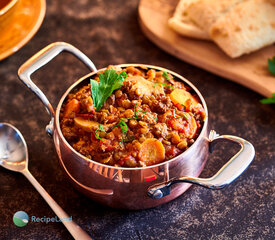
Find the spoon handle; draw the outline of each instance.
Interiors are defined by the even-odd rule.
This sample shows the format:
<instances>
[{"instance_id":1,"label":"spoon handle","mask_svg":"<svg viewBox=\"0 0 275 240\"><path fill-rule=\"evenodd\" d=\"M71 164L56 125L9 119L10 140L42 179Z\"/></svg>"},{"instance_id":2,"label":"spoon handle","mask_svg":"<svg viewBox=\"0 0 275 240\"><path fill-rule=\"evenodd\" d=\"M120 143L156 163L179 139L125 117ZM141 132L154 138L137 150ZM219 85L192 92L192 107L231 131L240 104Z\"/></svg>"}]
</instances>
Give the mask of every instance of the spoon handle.
<instances>
[{"instance_id":1,"label":"spoon handle","mask_svg":"<svg viewBox=\"0 0 275 240\"><path fill-rule=\"evenodd\" d=\"M24 169L26 170L22 171L23 175L27 178L40 194L52 209L59 218L60 219L64 218L69 219L68 215L55 201L46 191L38 182L29 171L28 169ZM73 237L75 239L87 240L91 240L92 238L78 225L75 222L71 221L62 221L62 222Z\"/></svg>"}]
</instances>

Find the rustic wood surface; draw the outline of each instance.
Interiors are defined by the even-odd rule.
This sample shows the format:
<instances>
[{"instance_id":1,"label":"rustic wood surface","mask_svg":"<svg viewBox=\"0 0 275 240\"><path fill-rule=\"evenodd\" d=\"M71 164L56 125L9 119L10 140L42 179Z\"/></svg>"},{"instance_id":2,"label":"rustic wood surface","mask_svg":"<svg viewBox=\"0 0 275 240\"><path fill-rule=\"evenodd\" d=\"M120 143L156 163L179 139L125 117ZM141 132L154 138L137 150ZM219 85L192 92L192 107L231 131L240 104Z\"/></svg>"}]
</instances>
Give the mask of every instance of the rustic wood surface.
<instances>
[{"instance_id":1,"label":"rustic wood surface","mask_svg":"<svg viewBox=\"0 0 275 240\"><path fill-rule=\"evenodd\" d=\"M265 96L270 96L275 90L275 77L268 72L267 65L267 59L273 57L275 54L275 45L269 46L250 54L242 56L236 59L232 59L228 56L211 41L197 40L181 36L168 27L168 19L172 16L178 0L141 0L139 6L139 17L142 30L147 37L162 49L184 61L204 69L218 75L243 85Z\"/></svg>"}]
</instances>

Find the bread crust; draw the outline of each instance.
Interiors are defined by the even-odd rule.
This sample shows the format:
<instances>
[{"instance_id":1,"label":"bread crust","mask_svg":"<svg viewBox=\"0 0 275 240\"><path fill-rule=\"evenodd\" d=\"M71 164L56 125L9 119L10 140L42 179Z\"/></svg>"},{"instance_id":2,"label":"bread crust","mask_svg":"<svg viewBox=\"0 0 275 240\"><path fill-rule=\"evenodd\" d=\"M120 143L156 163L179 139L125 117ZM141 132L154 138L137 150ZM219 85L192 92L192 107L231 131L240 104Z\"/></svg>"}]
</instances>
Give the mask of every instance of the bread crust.
<instances>
[{"instance_id":1,"label":"bread crust","mask_svg":"<svg viewBox=\"0 0 275 240\"><path fill-rule=\"evenodd\" d=\"M172 18L169 19L168 24L172 29L182 35L189 37L200 39L209 40L210 38L207 32L206 32L193 22L191 20L188 15L186 11L190 4L195 3L200 1L198 0L180 0L177 6L174 14Z\"/></svg>"},{"instance_id":2,"label":"bread crust","mask_svg":"<svg viewBox=\"0 0 275 240\"><path fill-rule=\"evenodd\" d=\"M250 1L245 1L239 4L225 15L218 19L210 28L209 34L215 43L228 55L233 58L252 52L275 42L275 1L271 0L248 0Z\"/></svg>"},{"instance_id":3,"label":"bread crust","mask_svg":"<svg viewBox=\"0 0 275 240\"><path fill-rule=\"evenodd\" d=\"M191 0L181 0L178 5L175 14L173 18L169 20L169 24L173 29L182 34L191 37L213 40L226 54L232 58L238 57L244 54L250 53L275 42L275 0Z\"/></svg>"}]
</instances>

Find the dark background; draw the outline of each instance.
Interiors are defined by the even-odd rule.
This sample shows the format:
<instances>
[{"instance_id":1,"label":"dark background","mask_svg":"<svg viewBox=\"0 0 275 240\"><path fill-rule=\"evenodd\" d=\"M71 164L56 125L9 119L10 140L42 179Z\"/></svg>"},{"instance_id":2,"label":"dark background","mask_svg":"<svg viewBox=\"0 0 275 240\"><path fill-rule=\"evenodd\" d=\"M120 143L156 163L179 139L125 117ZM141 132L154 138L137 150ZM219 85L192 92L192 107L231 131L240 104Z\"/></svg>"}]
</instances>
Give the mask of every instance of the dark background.
<instances>
[{"instance_id":1,"label":"dark background","mask_svg":"<svg viewBox=\"0 0 275 240\"><path fill-rule=\"evenodd\" d=\"M275 231L274 203L275 193L275 170L274 166L275 154L275 105L262 105L259 101L262 96L234 83L183 62L167 54L155 46L143 35L138 24L137 8L138 0L125 1L121 0L112 1L64 0L60 1L48 0L46 16L40 29L33 39L17 53L0 62L0 122L8 122L15 125L25 137L29 150L29 170L47 191L74 220L96 239L274 239ZM153 209L138 211L131 211L112 209L98 204L87 198L72 188L58 163L58 159L52 140L45 134L44 130L49 118L42 104L17 78L17 71L20 65L42 48L55 41L63 41L73 44L91 58L98 68L104 67L110 64L131 63L143 63L161 66L179 73L195 84L204 96L208 106L211 127L221 134L230 134L240 136L252 142L256 150L256 156L250 167L231 185L221 191L214 191L193 185L188 191L175 200ZM16 211L22 210L37 217L55 217L54 213L23 175L0 168L0 239L71 239L70 235L61 223L30 223L22 228L16 227L11 220ZM65 52L32 76L34 80L55 106L59 99L70 84L88 72L78 60ZM210 158L202 174L203 177L212 176L234 152L231 145L218 145Z\"/></svg>"}]
</instances>

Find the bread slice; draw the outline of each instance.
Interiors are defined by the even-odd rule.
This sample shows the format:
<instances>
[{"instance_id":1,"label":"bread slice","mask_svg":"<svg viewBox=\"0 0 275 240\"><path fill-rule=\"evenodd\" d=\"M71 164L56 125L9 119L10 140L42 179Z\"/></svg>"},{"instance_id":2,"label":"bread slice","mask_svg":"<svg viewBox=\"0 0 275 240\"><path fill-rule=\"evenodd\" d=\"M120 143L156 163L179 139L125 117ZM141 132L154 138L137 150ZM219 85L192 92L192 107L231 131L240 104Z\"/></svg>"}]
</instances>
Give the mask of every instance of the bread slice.
<instances>
[{"instance_id":1,"label":"bread slice","mask_svg":"<svg viewBox=\"0 0 275 240\"><path fill-rule=\"evenodd\" d=\"M209 37L208 33L202 30L202 29L189 19L188 14L186 10L190 5L194 3L199 2L199 0L180 0L177 6L174 14L173 17L169 19L168 24L173 30L185 36L190 37L201 39L209 39Z\"/></svg>"},{"instance_id":2,"label":"bread slice","mask_svg":"<svg viewBox=\"0 0 275 240\"><path fill-rule=\"evenodd\" d=\"M239 57L243 54L252 52L275 42L275 0L248 0L240 3L218 19L217 21L210 26L209 33L211 37L227 55L233 58Z\"/></svg>"}]
</instances>

